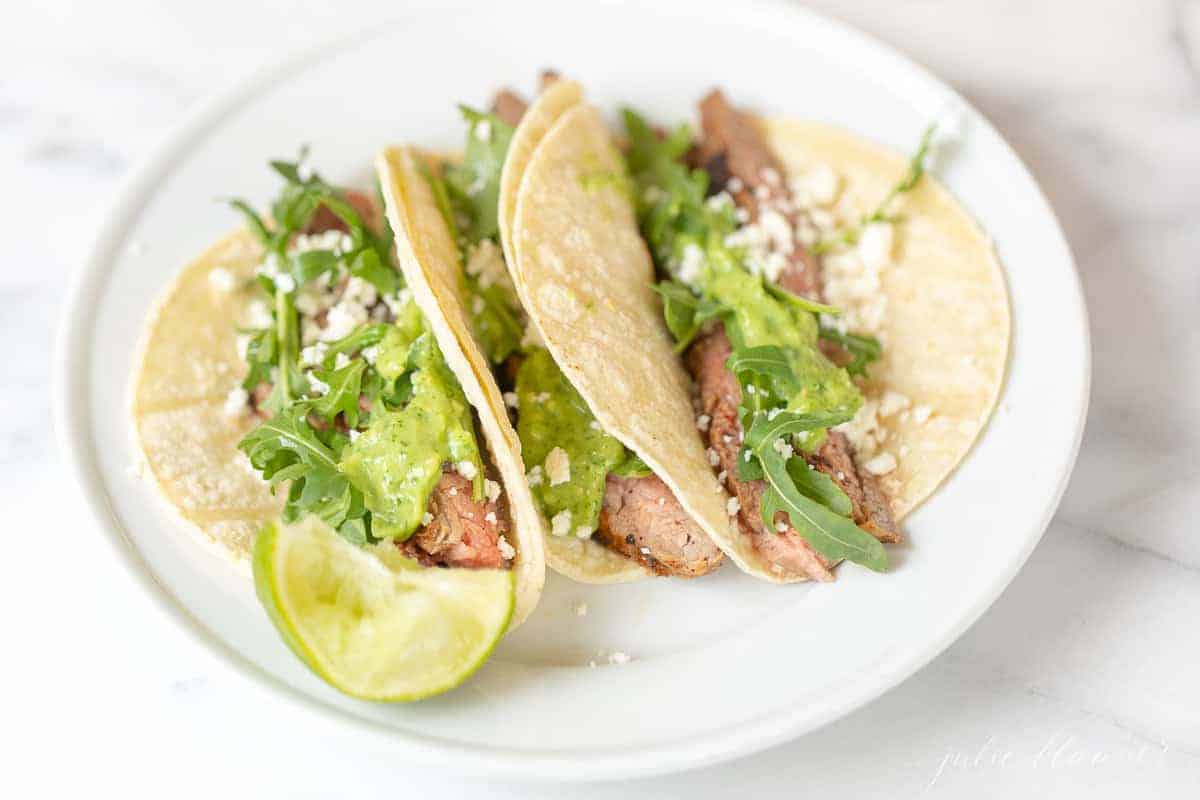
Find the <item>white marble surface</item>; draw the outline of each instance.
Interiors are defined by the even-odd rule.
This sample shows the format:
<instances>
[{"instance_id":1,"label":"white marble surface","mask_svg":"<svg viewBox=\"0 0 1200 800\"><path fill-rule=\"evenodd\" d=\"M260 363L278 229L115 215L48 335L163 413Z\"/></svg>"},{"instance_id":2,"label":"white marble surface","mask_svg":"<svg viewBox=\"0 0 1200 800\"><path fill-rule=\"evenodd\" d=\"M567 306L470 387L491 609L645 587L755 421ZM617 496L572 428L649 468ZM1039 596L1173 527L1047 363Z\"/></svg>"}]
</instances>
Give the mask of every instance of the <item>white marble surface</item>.
<instances>
[{"instance_id":1,"label":"white marble surface","mask_svg":"<svg viewBox=\"0 0 1200 800\"><path fill-rule=\"evenodd\" d=\"M986 616L941 658L881 700L814 735L733 764L633 784L580 786L575 797L715 797L734 787L750 796L941 797L1195 797L1200 789L1200 530L1200 0L1012 0L1002 2L824 0L813 4L897 45L956 85L994 121L1038 176L1067 230L1082 274L1091 314L1095 362L1091 416L1079 463L1060 512L1024 571ZM0 793L11 797L72 795L119 787L129 796L210 797L222 791L263 797L376 796L559 796L561 789L481 782L406 766L385 750L349 750L182 636L120 573L68 489L47 421L51 343L64 280L80 260L121 176L200 99L306 42L397 8L389 3L58 2L6 4L0 32L0 210L7 239L0 275L0 341L7 345L0 374L0 500L8 522L0 594L5 646L0 675L0 725L5 741Z\"/></svg>"}]
</instances>

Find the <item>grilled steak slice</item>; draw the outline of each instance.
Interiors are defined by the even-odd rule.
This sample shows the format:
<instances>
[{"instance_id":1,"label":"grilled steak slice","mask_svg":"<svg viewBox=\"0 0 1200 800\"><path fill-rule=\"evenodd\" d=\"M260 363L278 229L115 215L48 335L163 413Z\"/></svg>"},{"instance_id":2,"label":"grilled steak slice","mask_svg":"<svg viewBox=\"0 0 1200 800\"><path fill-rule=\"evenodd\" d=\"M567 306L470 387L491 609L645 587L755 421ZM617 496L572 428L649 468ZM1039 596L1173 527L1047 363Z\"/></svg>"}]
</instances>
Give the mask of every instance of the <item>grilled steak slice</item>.
<instances>
[{"instance_id":1,"label":"grilled steak slice","mask_svg":"<svg viewBox=\"0 0 1200 800\"><path fill-rule=\"evenodd\" d=\"M813 580L830 581L834 579L830 563L793 529L789 527L783 531L766 529L760 511L762 494L765 490L765 481L740 481L737 476L737 459L742 439L742 433L737 411L741 398L740 386L735 376L725 367L732 348L723 328L719 325L693 342L686 355L686 363L697 384L703 413L709 416L708 436L709 446L718 455L722 481L738 502L737 522L740 530L760 553L781 571L801 574ZM776 521L783 521L784 515L780 512Z\"/></svg>"},{"instance_id":2,"label":"grilled steak slice","mask_svg":"<svg viewBox=\"0 0 1200 800\"><path fill-rule=\"evenodd\" d=\"M499 91L493 99L491 106L492 112L504 122L509 125L514 127L518 125L527 107L525 100L517 93L506 88Z\"/></svg>"},{"instance_id":3,"label":"grilled steak slice","mask_svg":"<svg viewBox=\"0 0 1200 800\"><path fill-rule=\"evenodd\" d=\"M380 217L374 203L368 194L357 190L347 190L345 194L345 198L361 216L368 227L378 228L380 224ZM343 221L327 207L322 204L313 215L305 229L305 233L312 234L325 232L331 230L348 231L347 227Z\"/></svg>"},{"instance_id":4,"label":"grilled steak slice","mask_svg":"<svg viewBox=\"0 0 1200 800\"><path fill-rule=\"evenodd\" d=\"M723 554L682 507L666 484L656 476L625 478L610 474L607 479L599 526L594 538L606 546L640 563L660 575L691 577L704 575L716 569L723 561Z\"/></svg>"},{"instance_id":5,"label":"grilled steak slice","mask_svg":"<svg viewBox=\"0 0 1200 800\"><path fill-rule=\"evenodd\" d=\"M794 229L798 212L791 203L784 184L782 167L767 147L754 121L731 106L720 90L713 90L700 103L703 138L691 155L692 162L711 171L715 188L728 190L738 206L747 210L752 221L765 213L780 213ZM843 434L832 430L822 447L809 459L813 466L829 476L845 491L852 503L854 521L882 542L893 542L901 540L887 500L874 477L856 464L852 446ZM711 362L719 361L722 367L729 352L729 344L722 331L709 333L693 344L687 360L698 383L705 412L717 418L707 407L711 398L730 392L715 387ZM789 255L789 265L777 279L779 285L795 294L819 301L822 297L821 274L815 258L796 240ZM741 390L732 376L728 377L733 389L734 424ZM727 468L726 482L738 483L735 473ZM749 510L758 519L758 505ZM711 340L719 334L721 340Z\"/></svg>"},{"instance_id":6,"label":"grilled steak slice","mask_svg":"<svg viewBox=\"0 0 1200 800\"><path fill-rule=\"evenodd\" d=\"M475 568L503 568L509 565L502 552L500 538L509 531L509 515L503 494L496 502L473 500L473 483L456 472L445 471L431 495L428 508L432 521L420 528L407 540L398 544L401 550L424 565Z\"/></svg>"}]
</instances>

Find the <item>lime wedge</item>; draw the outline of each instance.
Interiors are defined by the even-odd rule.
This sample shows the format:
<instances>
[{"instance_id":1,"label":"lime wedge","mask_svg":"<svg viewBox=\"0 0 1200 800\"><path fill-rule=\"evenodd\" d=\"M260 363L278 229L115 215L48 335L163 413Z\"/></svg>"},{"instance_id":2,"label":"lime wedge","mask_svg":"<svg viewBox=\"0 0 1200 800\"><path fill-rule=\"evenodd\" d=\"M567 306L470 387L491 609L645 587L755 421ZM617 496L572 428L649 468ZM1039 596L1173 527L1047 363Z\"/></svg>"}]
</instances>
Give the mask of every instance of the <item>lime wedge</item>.
<instances>
[{"instance_id":1,"label":"lime wedge","mask_svg":"<svg viewBox=\"0 0 1200 800\"><path fill-rule=\"evenodd\" d=\"M270 525L260 533L254 547L253 566L257 595L285 642L318 676L340 691L361 699L392 702L418 700L456 687L482 665L506 629L516 598L511 571L426 568L402 556L394 546L360 549L342 539L330 527L310 517L292 525Z\"/></svg>"}]
</instances>

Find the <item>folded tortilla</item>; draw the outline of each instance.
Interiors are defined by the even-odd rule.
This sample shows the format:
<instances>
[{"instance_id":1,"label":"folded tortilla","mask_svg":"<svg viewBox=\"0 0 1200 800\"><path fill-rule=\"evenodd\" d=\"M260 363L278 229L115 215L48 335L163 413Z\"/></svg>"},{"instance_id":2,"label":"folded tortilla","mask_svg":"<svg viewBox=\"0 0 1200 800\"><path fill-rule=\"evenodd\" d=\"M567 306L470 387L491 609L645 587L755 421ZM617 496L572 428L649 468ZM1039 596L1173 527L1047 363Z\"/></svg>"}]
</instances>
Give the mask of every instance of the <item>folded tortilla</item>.
<instances>
[{"instance_id":1,"label":"folded tortilla","mask_svg":"<svg viewBox=\"0 0 1200 800\"><path fill-rule=\"evenodd\" d=\"M247 567L255 536L264 525L279 516L286 492L274 495L237 446L240 439L257 425L257 419L248 413L231 416L224 411L225 397L243 381L245 366L237 351L238 328L251 328L251 292L246 288L227 290L209 279L215 268L229 271L237 287L249 287L263 251L251 234L243 230L228 235L186 267L166 291L147 321L133 385L132 410L134 430L144 461L145 469L169 504L202 535L202 539L239 564ZM512 565L516 584L516 599L510 628L520 624L535 607L543 588L545 564L540 517L523 475L515 435L507 436L474 376L458 353L447 350L444 355L476 413L486 450L500 474L512 519L511 542L516 552ZM435 327L440 323L435 315L430 320Z\"/></svg>"}]
</instances>

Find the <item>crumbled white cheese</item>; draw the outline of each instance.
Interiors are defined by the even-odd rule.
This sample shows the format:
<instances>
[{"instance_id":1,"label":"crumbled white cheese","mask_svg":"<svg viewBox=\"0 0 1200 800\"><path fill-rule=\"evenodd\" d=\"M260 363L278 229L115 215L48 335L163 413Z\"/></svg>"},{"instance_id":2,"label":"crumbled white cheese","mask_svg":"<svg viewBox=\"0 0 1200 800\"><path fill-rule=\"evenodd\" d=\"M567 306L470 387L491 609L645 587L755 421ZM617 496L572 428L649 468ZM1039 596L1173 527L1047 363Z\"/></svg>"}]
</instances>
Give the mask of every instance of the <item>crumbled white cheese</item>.
<instances>
[{"instance_id":1,"label":"crumbled white cheese","mask_svg":"<svg viewBox=\"0 0 1200 800\"><path fill-rule=\"evenodd\" d=\"M473 130L474 135L477 140L485 143L490 141L491 137L491 124L487 119L483 119L475 124Z\"/></svg>"},{"instance_id":2,"label":"crumbled white cheese","mask_svg":"<svg viewBox=\"0 0 1200 800\"><path fill-rule=\"evenodd\" d=\"M422 526L427 526L431 524L433 520L433 515L429 512L425 512L422 517L421 522Z\"/></svg>"},{"instance_id":3,"label":"crumbled white cheese","mask_svg":"<svg viewBox=\"0 0 1200 800\"><path fill-rule=\"evenodd\" d=\"M710 465L714 467L720 465L720 457L716 450L710 447L706 449L706 454L708 458Z\"/></svg>"},{"instance_id":4,"label":"crumbled white cheese","mask_svg":"<svg viewBox=\"0 0 1200 800\"><path fill-rule=\"evenodd\" d=\"M602 427L598 421L593 419L589 423L589 428L598 431L602 431Z\"/></svg>"},{"instance_id":5,"label":"crumbled white cheese","mask_svg":"<svg viewBox=\"0 0 1200 800\"><path fill-rule=\"evenodd\" d=\"M727 471L723 470L718 473L717 478L720 483L724 483L726 480L728 474Z\"/></svg>"},{"instance_id":6,"label":"crumbled white cheese","mask_svg":"<svg viewBox=\"0 0 1200 800\"><path fill-rule=\"evenodd\" d=\"M887 266L891 260L894 238L894 227L888 222L873 222L864 227L860 235L857 247L858 254L866 268L872 270L878 270Z\"/></svg>"},{"instance_id":7,"label":"crumbled white cheese","mask_svg":"<svg viewBox=\"0 0 1200 800\"><path fill-rule=\"evenodd\" d=\"M586 525L577 526L575 533L576 538L581 539L589 539L594 529Z\"/></svg>"},{"instance_id":8,"label":"crumbled white cheese","mask_svg":"<svg viewBox=\"0 0 1200 800\"><path fill-rule=\"evenodd\" d=\"M650 555L651 551L649 547L642 546L639 550L642 555Z\"/></svg>"},{"instance_id":9,"label":"crumbled white cheese","mask_svg":"<svg viewBox=\"0 0 1200 800\"><path fill-rule=\"evenodd\" d=\"M868 267L857 248L827 255L823 261L827 302L840 308L843 312L833 322L841 332L853 331L857 333L872 335L880 335L887 308L887 296L882 290L880 270Z\"/></svg>"},{"instance_id":10,"label":"crumbled white cheese","mask_svg":"<svg viewBox=\"0 0 1200 800\"><path fill-rule=\"evenodd\" d=\"M273 324L273 317L270 311L266 305L262 300L255 300L248 305L248 327L256 329L270 328Z\"/></svg>"},{"instance_id":11,"label":"crumbled white cheese","mask_svg":"<svg viewBox=\"0 0 1200 800\"><path fill-rule=\"evenodd\" d=\"M882 434L886 433L879 420L879 402L867 397L853 419L834 428L845 433L861 457L868 458L875 452Z\"/></svg>"},{"instance_id":12,"label":"crumbled white cheese","mask_svg":"<svg viewBox=\"0 0 1200 800\"><path fill-rule=\"evenodd\" d=\"M476 277L480 288L486 289L493 285L511 286L511 282L503 257L501 249L490 239L483 239L469 251L465 267L467 274Z\"/></svg>"},{"instance_id":13,"label":"crumbled white cheese","mask_svg":"<svg viewBox=\"0 0 1200 800\"><path fill-rule=\"evenodd\" d=\"M328 393L330 389L329 385L315 376L312 370L304 373L312 392L317 395L324 395Z\"/></svg>"},{"instance_id":14,"label":"crumbled white cheese","mask_svg":"<svg viewBox=\"0 0 1200 800\"><path fill-rule=\"evenodd\" d=\"M728 516L734 516L738 514L740 510L740 501L735 497L730 497L727 502L726 508Z\"/></svg>"},{"instance_id":15,"label":"crumbled white cheese","mask_svg":"<svg viewBox=\"0 0 1200 800\"><path fill-rule=\"evenodd\" d=\"M778 171L771 167L766 167L761 170L761 176L766 183L772 186L776 186L780 185L780 175Z\"/></svg>"},{"instance_id":16,"label":"crumbled white cheese","mask_svg":"<svg viewBox=\"0 0 1200 800\"><path fill-rule=\"evenodd\" d=\"M361 306L368 308L378 303L378 291L372 283L356 276L351 276L347 282L341 297L340 303L355 303Z\"/></svg>"},{"instance_id":17,"label":"crumbled white cheese","mask_svg":"<svg viewBox=\"0 0 1200 800\"><path fill-rule=\"evenodd\" d=\"M498 539L498 548L501 555L505 560L512 560L516 554L516 550L504 535L500 535Z\"/></svg>"},{"instance_id":18,"label":"crumbled white cheese","mask_svg":"<svg viewBox=\"0 0 1200 800\"><path fill-rule=\"evenodd\" d=\"M458 492L457 488L452 486L448 491L448 495L452 497L457 496Z\"/></svg>"},{"instance_id":19,"label":"crumbled white cheese","mask_svg":"<svg viewBox=\"0 0 1200 800\"><path fill-rule=\"evenodd\" d=\"M274 276L273 280L276 290L285 294L290 294L296 290L296 280L289 274L285 273L281 273Z\"/></svg>"},{"instance_id":20,"label":"crumbled white cheese","mask_svg":"<svg viewBox=\"0 0 1200 800\"><path fill-rule=\"evenodd\" d=\"M541 465L536 465L527 474L527 480L530 487L540 486L544 480L544 476Z\"/></svg>"},{"instance_id":21,"label":"crumbled white cheese","mask_svg":"<svg viewBox=\"0 0 1200 800\"><path fill-rule=\"evenodd\" d=\"M489 502L495 503L500 497L503 492L499 483L490 479L485 479L484 486L485 495Z\"/></svg>"},{"instance_id":22,"label":"crumbled white cheese","mask_svg":"<svg viewBox=\"0 0 1200 800\"><path fill-rule=\"evenodd\" d=\"M335 369L340 369L346 366L350 363L350 359L344 352L340 352L335 355L334 366Z\"/></svg>"},{"instance_id":23,"label":"crumbled white cheese","mask_svg":"<svg viewBox=\"0 0 1200 800\"><path fill-rule=\"evenodd\" d=\"M682 257L675 269L676 277L686 285L693 287L697 286L703 274L705 263L704 251L697 245L689 242L683 249Z\"/></svg>"},{"instance_id":24,"label":"crumbled white cheese","mask_svg":"<svg viewBox=\"0 0 1200 800\"><path fill-rule=\"evenodd\" d=\"M708 431L711 423L711 416L707 414L702 414L697 417L696 424L697 428L701 431Z\"/></svg>"},{"instance_id":25,"label":"crumbled white cheese","mask_svg":"<svg viewBox=\"0 0 1200 800\"><path fill-rule=\"evenodd\" d=\"M529 323L526 327L520 343L522 348L539 347L545 347L545 344L535 326Z\"/></svg>"},{"instance_id":26,"label":"crumbled white cheese","mask_svg":"<svg viewBox=\"0 0 1200 800\"><path fill-rule=\"evenodd\" d=\"M459 462L455 465L456 471L461 475L468 480L473 480L476 476L477 472L477 468L475 464L467 459Z\"/></svg>"},{"instance_id":27,"label":"crumbled white cheese","mask_svg":"<svg viewBox=\"0 0 1200 800\"><path fill-rule=\"evenodd\" d=\"M570 510L564 510L555 515L551 521L552 528L551 533L556 536L566 536L570 532L572 517Z\"/></svg>"},{"instance_id":28,"label":"crumbled white cheese","mask_svg":"<svg viewBox=\"0 0 1200 800\"><path fill-rule=\"evenodd\" d=\"M320 365L323 361L328 350L328 344L321 342L304 348L300 351L300 362L302 366L311 367Z\"/></svg>"},{"instance_id":29,"label":"crumbled white cheese","mask_svg":"<svg viewBox=\"0 0 1200 800\"><path fill-rule=\"evenodd\" d=\"M726 190L735 194L742 191L745 188L743 183L740 178L733 176L726 183Z\"/></svg>"},{"instance_id":30,"label":"crumbled white cheese","mask_svg":"<svg viewBox=\"0 0 1200 800\"><path fill-rule=\"evenodd\" d=\"M879 415L883 417L889 417L907 408L911 405L911 401L905 394L889 389L884 392L880 401L879 408Z\"/></svg>"},{"instance_id":31,"label":"crumbled white cheese","mask_svg":"<svg viewBox=\"0 0 1200 800\"><path fill-rule=\"evenodd\" d=\"M779 437L773 443L773 449L782 456L785 460L791 458L794 452L794 447L782 437Z\"/></svg>"},{"instance_id":32,"label":"crumbled white cheese","mask_svg":"<svg viewBox=\"0 0 1200 800\"><path fill-rule=\"evenodd\" d=\"M251 336L247 334L239 334L235 340L235 346L240 360L245 361L247 356L248 347L251 340Z\"/></svg>"},{"instance_id":33,"label":"crumbled white cheese","mask_svg":"<svg viewBox=\"0 0 1200 800\"><path fill-rule=\"evenodd\" d=\"M240 417L249 411L249 393L243 388L239 386L231 390L228 394L223 405L223 412L226 416L233 417Z\"/></svg>"},{"instance_id":34,"label":"crumbled white cheese","mask_svg":"<svg viewBox=\"0 0 1200 800\"><path fill-rule=\"evenodd\" d=\"M335 341L346 337L356 329L368 321L368 312L360 303L342 301L328 310L326 318L326 326L320 331L319 338L324 341Z\"/></svg>"},{"instance_id":35,"label":"crumbled white cheese","mask_svg":"<svg viewBox=\"0 0 1200 800\"><path fill-rule=\"evenodd\" d=\"M837 196L839 185L839 178L836 172L827 164L820 163L814 165L790 182L792 192L806 204L821 206L827 206L833 203Z\"/></svg>"},{"instance_id":36,"label":"crumbled white cheese","mask_svg":"<svg viewBox=\"0 0 1200 800\"><path fill-rule=\"evenodd\" d=\"M361 431L354 429L350 429L348 432L348 436L351 442L356 441L361 435ZM451 489L451 493L455 493L455 489Z\"/></svg>"},{"instance_id":37,"label":"crumbled white cheese","mask_svg":"<svg viewBox=\"0 0 1200 800\"><path fill-rule=\"evenodd\" d=\"M518 409L518 395L514 392L504 392L502 396L504 402L507 407L514 409Z\"/></svg>"},{"instance_id":38,"label":"crumbled white cheese","mask_svg":"<svg viewBox=\"0 0 1200 800\"><path fill-rule=\"evenodd\" d=\"M933 410L931 406L924 404L915 406L912 412L914 421L918 424L923 424L929 419L933 412Z\"/></svg>"},{"instance_id":39,"label":"crumbled white cheese","mask_svg":"<svg viewBox=\"0 0 1200 800\"><path fill-rule=\"evenodd\" d=\"M752 273L762 275L773 281L790 265L787 257L794 249L794 239L792 225L777 209L764 208L755 222L743 225L725 237L726 246L744 248L746 256L746 266Z\"/></svg>"},{"instance_id":40,"label":"crumbled white cheese","mask_svg":"<svg viewBox=\"0 0 1200 800\"><path fill-rule=\"evenodd\" d=\"M488 512L484 517L485 521L493 525L497 523L497 516L495 512Z\"/></svg>"},{"instance_id":41,"label":"crumbled white cheese","mask_svg":"<svg viewBox=\"0 0 1200 800\"><path fill-rule=\"evenodd\" d=\"M878 476L885 475L895 470L897 466L897 461L891 453L885 452L871 458L865 462L864 467L868 472Z\"/></svg>"},{"instance_id":42,"label":"crumbled white cheese","mask_svg":"<svg viewBox=\"0 0 1200 800\"><path fill-rule=\"evenodd\" d=\"M726 191L722 190L708 198L705 202L706 207L711 210L717 212L722 212L725 208L734 206L733 197Z\"/></svg>"},{"instance_id":43,"label":"crumbled white cheese","mask_svg":"<svg viewBox=\"0 0 1200 800\"><path fill-rule=\"evenodd\" d=\"M355 247L352 237L345 232L333 229L324 232L312 234L299 234L292 239L289 248L289 253L296 254L316 250L327 250L332 251L337 255L342 255L350 251Z\"/></svg>"},{"instance_id":44,"label":"crumbled white cheese","mask_svg":"<svg viewBox=\"0 0 1200 800\"><path fill-rule=\"evenodd\" d=\"M478 295L475 295L472 300L472 313L476 315L482 314L485 308L485 302L482 296Z\"/></svg>"},{"instance_id":45,"label":"crumbled white cheese","mask_svg":"<svg viewBox=\"0 0 1200 800\"><path fill-rule=\"evenodd\" d=\"M549 480L549 486L555 486L568 482L570 478L570 462L568 454L560 447L554 447L546 456L544 464L545 473Z\"/></svg>"},{"instance_id":46,"label":"crumbled white cheese","mask_svg":"<svg viewBox=\"0 0 1200 800\"><path fill-rule=\"evenodd\" d=\"M236 279L233 273L229 269L222 267L215 267L208 274L208 281L211 288L217 291L226 293L231 292L236 288Z\"/></svg>"},{"instance_id":47,"label":"crumbled white cheese","mask_svg":"<svg viewBox=\"0 0 1200 800\"><path fill-rule=\"evenodd\" d=\"M768 421L773 421L778 415L784 411L784 409L779 407L770 409L767 413L767 417Z\"/></svg>"},{"instance_id":48,"label":"crumbled white cheese","mask_svg":"<svg viewBox=\"0 0 1200 800\"><path fill-rule=\"evenodd\" d=\"M788 526L786 522L781 521L775 523L775 527L776 531L780 533L784 533L788 531Z\"/></svg>"},{"instance_id":49,"label":"crumbled white cheese","mask_svg":"<svg viewBox=\"0 0 1200 800\"><path fill-rule=\"evenodd\" d=\"M378 356L379 350L378 345L372 345L362 349L360 355L365 359L368 364L374 365Z\"/></svg>"}]
</instances>

